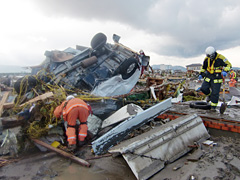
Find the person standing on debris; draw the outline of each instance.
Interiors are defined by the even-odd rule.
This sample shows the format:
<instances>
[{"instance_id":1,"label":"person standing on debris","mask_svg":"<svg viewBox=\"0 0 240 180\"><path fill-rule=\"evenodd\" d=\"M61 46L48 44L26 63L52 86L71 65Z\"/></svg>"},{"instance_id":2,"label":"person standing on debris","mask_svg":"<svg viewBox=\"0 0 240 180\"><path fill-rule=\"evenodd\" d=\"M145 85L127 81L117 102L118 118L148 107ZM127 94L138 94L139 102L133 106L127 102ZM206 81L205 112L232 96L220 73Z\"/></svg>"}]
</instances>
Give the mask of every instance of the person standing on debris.
<instances>
[{"instance_id":1,"label":"person standing on debris","mask_svg":"<svg viewBox=\"0 0 240 180\"><path fill-rule=\"evenodd\" d=\"M203 63L202 67L200 71L199 80L204 79L204 80L200 89L204 94L208 96L207 99L208 102L211 101L211 109L214 110L216 109L218 103L221 84L223 82L223 78L227 77L227 73L231 68L232 66L230 62L222 55L216 52L215 48L211 46L210 46L206 48L205 53L206 51L206 56L203 62Z\"/></svg>"},{"instance_id":2,"label":"person standing on debris","mask_svg":"<svg viewBox=\"0 0 240 180\"><path fill-rule=\"evenodd\" d=\"M236 72L233 71L233 69L231 69L229 74L230 76L229 87L236 87L237 79Z\"/></svg>"},{"instance_id":3,"label":"person standing on debris","mask_svg":"<svg viewBox=\"0 0 240 180\"><path fill-rule=\"evenodd\" d=\"M68 144L69 149L75 149L77 143L76 130L78 127L78 146L81 146L85 144L85 139L87 136L87 132L88 128L87 124L87 120L91 110L89 105L87 104L82 100L71 95L66 98L66 101L62 102L62 104L56 107L54 111L54 115L58 118L62 117L66 122L67 120L67 128L66 132ZM80 123L79 128L77 125L77 119L79 119Z\"/></svg>"}]
</instances>

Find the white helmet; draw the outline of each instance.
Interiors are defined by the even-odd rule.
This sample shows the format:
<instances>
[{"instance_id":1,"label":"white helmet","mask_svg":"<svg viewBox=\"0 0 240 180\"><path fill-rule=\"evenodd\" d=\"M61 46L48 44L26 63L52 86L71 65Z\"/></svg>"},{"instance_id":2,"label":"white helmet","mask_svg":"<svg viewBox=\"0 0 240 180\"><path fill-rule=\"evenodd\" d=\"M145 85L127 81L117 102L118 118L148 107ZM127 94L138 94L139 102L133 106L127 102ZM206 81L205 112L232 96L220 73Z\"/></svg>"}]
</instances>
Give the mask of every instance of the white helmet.
<instances>
[{"instance_id":1,"label":"white helmet","mask_svg":"<svg viewBox=\"0 0 240 180\"><path fill-rule=\"evenodd\" d=\"M209 57L211 58L209 59L214 59L215 57L215 55L216 51L214 47L210 46L206 48L205 53L206 51L206 56Z\"/></svg>"},{"instance_id":2,"label":"white helmet","mask_svg":"<svg viewBox=\"0 0 240 180\"><path fill-rule=\"evenodd\" d=\"M67 96L66 100L68 101L75 98L73 95L68 95L70 96Z\"/></svg>"}]
</instances>

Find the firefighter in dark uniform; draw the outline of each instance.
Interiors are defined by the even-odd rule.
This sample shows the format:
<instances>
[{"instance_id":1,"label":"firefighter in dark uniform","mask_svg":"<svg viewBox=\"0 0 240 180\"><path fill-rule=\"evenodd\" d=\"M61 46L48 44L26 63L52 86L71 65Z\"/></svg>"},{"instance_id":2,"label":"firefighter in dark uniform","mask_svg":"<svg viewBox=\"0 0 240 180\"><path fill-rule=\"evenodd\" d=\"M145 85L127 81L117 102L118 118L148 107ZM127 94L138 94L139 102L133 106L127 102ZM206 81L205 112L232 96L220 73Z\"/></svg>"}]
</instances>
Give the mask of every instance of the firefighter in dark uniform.
<instances>
[{"instance_id":1,"label":"firefighter in dark uniform","mask_svg":"<svg viewBox=\"0 0 240 180\"><path fill-rule=\"evenodd\" d=\"M200 81L203 77L205 79L204 80L200 89L204 94L208 96L206 101L211 101L211 110L215 110L217 106L219 98L219 94L221 86L222 81L223 83L223 78L227 77L227 72L229 72L232 66L230 62L222 55L216 52L215 48L211 46L206 49L206 56L203 62L203 64L200 72L199 79Z\"/></svg>"}]
</instances>

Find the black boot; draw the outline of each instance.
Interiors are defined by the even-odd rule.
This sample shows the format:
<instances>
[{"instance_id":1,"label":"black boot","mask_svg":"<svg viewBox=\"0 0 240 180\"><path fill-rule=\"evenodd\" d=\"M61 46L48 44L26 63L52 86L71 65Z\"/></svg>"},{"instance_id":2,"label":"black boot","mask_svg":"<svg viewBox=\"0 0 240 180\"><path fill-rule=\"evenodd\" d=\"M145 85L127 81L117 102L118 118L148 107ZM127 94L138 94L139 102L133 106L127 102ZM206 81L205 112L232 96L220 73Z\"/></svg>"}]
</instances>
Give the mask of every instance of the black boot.
<instances>
[{"instance_id":1,"label":"black boot","mask_svg":"<svg viewBox=\"0 0 240 180\"><path fill-rule=\"evenodd\" d=\"M86 144L86 140L82 141L78 141L78 147L81 147Z\"/></svg>"}]
</instances>

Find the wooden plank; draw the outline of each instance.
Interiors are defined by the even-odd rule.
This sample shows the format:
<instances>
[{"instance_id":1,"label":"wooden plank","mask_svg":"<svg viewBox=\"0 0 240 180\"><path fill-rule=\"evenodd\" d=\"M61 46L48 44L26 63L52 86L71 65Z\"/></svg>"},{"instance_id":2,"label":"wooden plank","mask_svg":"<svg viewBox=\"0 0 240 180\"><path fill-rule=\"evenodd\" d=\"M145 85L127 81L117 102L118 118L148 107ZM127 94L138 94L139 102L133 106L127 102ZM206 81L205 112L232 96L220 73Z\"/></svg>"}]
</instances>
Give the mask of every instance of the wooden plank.
<instances>
[{"instance_id":1,"label":"wooden plank","mask_svg":"<svg viewBox=\"0 0 240 180\"><path fill-rule=\"evenodd\" d=\"M10 93L10 91L6 91L8 92L5 92L1 100L0 105L0 118L3 112L3 106L5 102L6 102L8 97Z\"/></svg>"},{"instance_id":2,"label":"wooden plank","mask_svg":"<svg viewBox=\"0 0 240 180\"><path fill-rule=\"evenodd\" d=\"M90 163L71 154L56 148L44 142L37 139L33 139L31 140L38 144L48 149L49 150L53 151L66 158L68 158L77 163L84 166L89 167L90 167Z\"/></svg>"},{"instance_id":3,"label":"wooden plank","mask_svg":"<svg viewBox=\"0 0 240 180\"><path fill-rule=\"evenodd\" d=\"M53 93L51 92L47 92L47 93L40 95L32 99L25 103L20 105L20 107L25 106L27 104L35 102L40 100L44 100L50 97L53 97Z\"/></svg>"},{"instance_id":4,"label":"wooden plank","mask_svg":"<svg viewBox=\"0 0 240 180\"><path fill-rule=\"evenodd\" d=\"M24 123L25 119L23 118L21 118L21 119L16 116L11 116L13 117L4 117L0 118L1 123L0 124L2 124L2 129L6 129L13 128L19 126L20 126Z\"/></svg>"},{"instance_id":5,"label":"wooden plank","mask_svg":"<svg viewBox=\"0 0 240 180\"><path fill-rule=\"evenodd\" d=\"M9 109L14 107L15 103L4 103L3 106L4 109Z\"/></svg>"}]
</instances>

